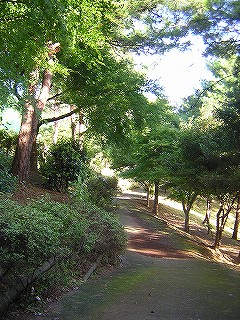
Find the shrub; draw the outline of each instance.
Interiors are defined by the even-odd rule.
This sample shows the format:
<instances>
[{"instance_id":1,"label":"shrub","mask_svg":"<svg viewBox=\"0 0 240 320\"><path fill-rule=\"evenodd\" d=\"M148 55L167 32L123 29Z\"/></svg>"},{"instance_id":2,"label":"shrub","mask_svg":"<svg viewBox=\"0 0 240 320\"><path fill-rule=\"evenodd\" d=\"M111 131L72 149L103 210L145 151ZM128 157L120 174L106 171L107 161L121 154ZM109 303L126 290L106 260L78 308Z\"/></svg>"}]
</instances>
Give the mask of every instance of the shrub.
<instances>
[{"instance_id":1,"label":"shrub","mask_svg":"<svg viewBox=\"0 0 240 320\"><path fill-rule=\"evenodd\" d=\"M7 154L8 154L12 153L15 149L17 141L18 135L18 134L12 131L11 131L4 129L0 129L0 148Z\"/></svg>"},{"instance_id":2,"label":"shrub","mask_svg":"<svg viewBox=\"0 0 240 320\"><path fill-rule=\"evenodd\" d=\"M96 175L86 181L87 189L89 193L91 201L97 205L99 207L108 208L111 203L112 203L113 197L116 193L117 189L117 184L118 186L117 179L114 177L104 177L100 175Z\"/></svg>"},{"instance_id":3,"label":"shrub","mask_svg":"<svg viewBox=\"0 0 240 320\"><path fill-rule=\"evenodd\" d=\"M9 172L11 165L12 161L12 157L1 150L0 153L0 192L4 193L13 192L16 187L17 182L17 178L11 174Z\"/></svg>"},{"instance_id":4,"label":"shrub","mask_svg":"<svg viewBox=\"0 0 240 320\"><path fill-rule=\"evenodd\" d=\"M53 202L47 202L43 200L34 201L27 205L23 206L17 204L9 199L0 202L0 241L1 245L0 249L2 258L1 262L5 265L27 263L27 267L36 266L56 255L61 255L68 254L76 248L74 247L80 247L80 243L83 242L85 232L88 224L86 220L77 212L66 205Z\"/></svg>"},{"instance_id":5,"label":"shrub","mask_svg":"<svg viewBox=\"0 0 240 320\"><path fill-rule=\"evenodd\" d=\"M51 146L45 161L41 168L42 173L46 176L46 182L47 186L53 189L57 190L61 192L65 192L69 186L69 182L76 180L79 175L83 169L84 165L84 159L83 155L72 143L71 139L63 139L56 144Z\"/></svg>"},{"instance_id":6,"label":"shrub","mask_svg":"<svg viewBox=\"0 0 240 320\"><path fill-rule=\"evenodd\" d=\"M3 170L0 170L0 192L5 193L10 193L14 191L17 185L17 178L11 174Z\"/></svg>"},{"instance_id":7,"label":"shrub","mask_svg":"<svg viewBox=\"0 0 240 320\"><path fill-rule=\"evenodd\" d=\"M76 201L72 205L59 203L44 199L35 200L25 205L20 205L9 199L0 199L0 263L1 277L5 274L10 274L12 278L20 276L26 276L43 263L53 257L64 257L64 261L68 263L76 257L83 257L91 260L96 258L99 254L103 254L105 260L114 262L119 254L125 248L126 240L123 228L116 217L112 214L107 213L93 206L87 209L82 211Z\"/></svg>"},{"instance_id":8,"label":"shrub","mask_svg":"<svg viewBox=\"0 0 240 320\"><path fill-rule=\"evenodd\" d=\"M71 204L57 203L45 198L34 200L27 204L21 205L9 199L4 199L0 198L0 269L1 275L0 292L11 292L7 288L14 288L16 284L25 279L31 279L36 269L55 256L57 262L33 284L34 290L33 296L28 289L19 298L19 302L24 301L25 305L34 301L33 297L37 295L44 299L47 295L60 290L63 286L67 286L81 271L81 264L92 262L101 255L102 263L115 263L119 261L118 256L125 249L126 243L126 237L122 226L116 216L98 208L94 205L86 204L85 209L82 208L79 202L75 200Z\"/></svg>"},{"instance_id":9,"label":"shrub","mask_svg":"<svg viewBox=\"0 0 240 320\"><path fill-rule=\"evenodd\" d=\"M1 150L0 151L0 170L9 171L10 171L11 167L12 161L13 160L11 155L7 154L3 149Z\"/></svg>"},{"instance_id":10,"label":"shrub","mask_svg":"<svg viewBox=\"0 0 240 320\"><path fill-rule=\"evenodd\" d=\"M80 178L75 182L71 186L71 192L78 201L84 203L88 202L94 204L100 208L107 209L111 208L113 197L116 193L118 189L118 180L114 177L105 177L100 175L92 174L91 176L84 180Z\"/></svg>"},{"instance_id":11,"label":"shrub","mask_svg":"<svg viewBox=\"0 0 240 320\"><path fill-rule=\"evenodd\" d=\"M103 253L105 262L110 263L115 263L118 258L119 254L122 253L126 246L126 236L124 232L124 229L116 215L97 208L93 206L88 212L87 216L89 224L89 230L96 230L95 235L93 247L93 253L97 256Z\"/></svg>"}]
</instances>

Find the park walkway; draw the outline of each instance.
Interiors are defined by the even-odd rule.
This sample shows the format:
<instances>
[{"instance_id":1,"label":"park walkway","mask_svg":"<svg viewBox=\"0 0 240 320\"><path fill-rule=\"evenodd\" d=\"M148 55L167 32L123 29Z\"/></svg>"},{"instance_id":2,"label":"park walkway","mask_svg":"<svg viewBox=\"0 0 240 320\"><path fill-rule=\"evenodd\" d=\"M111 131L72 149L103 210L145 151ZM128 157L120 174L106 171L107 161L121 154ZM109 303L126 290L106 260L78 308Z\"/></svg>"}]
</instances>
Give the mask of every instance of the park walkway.
<instances>
[{"instance_id":1,"label":"park walkway","mask_svg":"<svg viewBox=\"0 0 240 320\"><path fill-rule=\"evenodd\" d=\"M168 320L188 320L192 319L211 320L229 320L240 319L240 280L239 273L215 262L194 257L188 254L196 249L193 247L164 223L149 217L133 207L126 199L118 198L118 213L128 235L128 248L125 254L121 258L121 266L105 275L94 277L80 286L78 290L65 295L62 299L55 303L50 304L46 312L40 315L22 318L28 320L152 320L157 319Z\"/></svg>"}]
</instances>

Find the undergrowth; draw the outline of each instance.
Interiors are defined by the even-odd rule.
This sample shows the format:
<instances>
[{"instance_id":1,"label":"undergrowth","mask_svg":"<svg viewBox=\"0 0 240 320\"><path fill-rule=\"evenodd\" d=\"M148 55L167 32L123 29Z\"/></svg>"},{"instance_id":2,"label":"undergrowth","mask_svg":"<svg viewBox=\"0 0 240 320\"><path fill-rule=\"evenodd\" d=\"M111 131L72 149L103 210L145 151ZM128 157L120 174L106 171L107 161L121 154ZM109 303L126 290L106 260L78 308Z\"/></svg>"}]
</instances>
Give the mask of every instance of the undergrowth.
<instances>
[{"instance_id":1,"label":"undergrowth","mask_svg":"<svg viewBox=\"0 0 240 320\"><path fill-rule=\"evenodd\" d=\"M43 197L37 200L33 200L23 205L5 197L0 199L0 283L0 292L3 290L7 291L15 286L19 279L29 279L35 270L53 257L58 261L49 271L43 274L20 295L19 303L25 306L33 302L41 300L64 287L70 285L76 278L80 277L87 260L88 264L94 261L101 255L103 264L114 264L118 259L119 254L125 249L126 239L123 228L116 216L112 213L107 212L90 203L86 204L84 208L78 200L73 198L71 203L68 204L51 201L49 198Z\"/></svg>"}]
</instances>

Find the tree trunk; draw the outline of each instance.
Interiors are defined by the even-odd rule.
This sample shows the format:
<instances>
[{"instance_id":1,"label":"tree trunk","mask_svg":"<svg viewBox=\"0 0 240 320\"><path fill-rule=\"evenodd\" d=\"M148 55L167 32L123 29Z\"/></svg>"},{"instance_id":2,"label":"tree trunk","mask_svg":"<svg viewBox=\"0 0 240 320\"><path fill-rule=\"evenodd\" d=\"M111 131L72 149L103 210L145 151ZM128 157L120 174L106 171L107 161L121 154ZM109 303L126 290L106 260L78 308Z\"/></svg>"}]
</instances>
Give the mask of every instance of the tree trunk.
<instances>
[{"instance_id":1,"label":"tree trunk","mask_svg":"<svg viewBox=\"0 0 240 320\"><path fill-rule=\"evenodd\" d=\"M83 150L84 136L84 131L85 133L84 125L83 114L79 109L79 112L77 113L73 113L71 116L71 123L72 139L73 143L78 143L80 151L81 150ZM77 109L76 106L72 105L70 107L70 112L71 112Z\"/></svg>"},{"instance_id":2,"label":"tree trunk","mask_svg":"<svg viewBox=\"0 0 240 320\"><path fill-rule=\"evenodd\" d=\"M30 161L32 149L33 144L36 138L38 125L38 121L37 116L35 110L33 106L29 101L25 105L26 110L23 116L20 130L16 149L12 167L12 173L18 177L20 181L24 181L28 178L30 169Z\"/></svg>"},{"instance_id":3,"label":"tree trunk","mask_svg":"<svg viewBox=\"0 0 240 320\"><path fill-rule=\"evenodd\" d=\"M151 186L149 185L147 185L147 206L149 209L150 205L150 192Z\"/></svg>"},{"instance_id":4,"label":"tree trunk","mask_svg":"<svg viewBox=\"0 0 240 320\"><path fill-rule=\"evenodd\" d=\"M38 99L35 98L37 86L38 78L38 70L32 73L34 79L33 84L31 84L29 88L29 92L30 98L26 101L25 106L25 111L22 118L21 128L19 133L18 140L12 167L12 173L17 176L20 181L24 181L28 178L30 170L31 164L30 166L31 154L33 145L36 140L38 131L39 124L39 120L40 116L49 96L50 89L52 76L52 72L49 70L45 70L43 78L41 91ZM51 60L53 54L59 51L60 46L59 42L55 44L51 44L48 46L49 52L49 61Z\"/></svg>"},{"instance_id":5,"label":"tree trunk","mask_svg":"<svg viewBox=\"0 0 240 320\"><path fill-rule=\"evenodd\" d=\"M230 212L232 209L235 201L238 199L239 194L238 192L229 204L228 205L226 209L225 207L224 200L220 199L220 207L217 213L216 222L216 232L214 245L214 249L218 248L220 245L224 228Z\"/></svg>"},{"instance_id":6,"label":"tree trunk","mask_svg":"<svg viewBox=\"0 0 240 320\"><path fill-rule=\"evenodd\" d=\"M33 142L32 149L30 159L30 171L37 172L38 170L37 166L38 162L38 158L37 143L36 139L35 138Z\"/></svg>"},{"instance_id":7,"label":"tree trunk","mask_svg":"<svg viewBox=\"0 0 240 320\"><path fill-rule=\"evenodd\" d=\"M184 231L188 233L190 232L190 208L189 210L188 208L184 210L185 217L184 226Z\"/></svg>"},{"instance_id":8,"label":"tree trunk","mask_svg":"<svg viewBox=\"0 0 240 320\"><path fill-rule=\"evenodd\" d=\"M233 232L232 237L232 239L238 240L238 232L239 228L240 214L240 193L239 191L237 201L237 205L235 219Z\"/></svg>"},{"instance_id":9,"label":"tree trunk","mask_svg":"<svg viewBox=\"0 0 240 320\"><path fill-rule=\"evenodd\" d=\"M182 205L185 219L184 217L184 231L188 233L189 233L190 229L190 210L191 208L189 204L189 199L185 200L187 199L182 199Z\"/></svg>"},{"instance_id":10,"label":"tree trunk","mask_svg":"<svg viewBox=\"0 0 240 320\"><path fill-rule=\"evenodd\" d=\"M158 200L159 196L159 182L154 182L154 199L153 210L153 214L157 215L158 217L159 212L158 208L159 202Z\"/></svg>"},{"instance_id":11,"label":"tree trunk","mask_svg":"<svg viewBox=\"0 0 240 320\"><path fill-rule=\"evenodd\" d=\"M58 139L59 126L59 122L58 121L54 121L53 126L54 131L53 132L53 144L56 144ZM54 105L54 117L56 117L56 115L57 115L59 111L59 107L58 105Z\"/></svg>"},{"instance_id":12,"label":"tree trunk","mask_svg":"<svg viewBox=\"0 0 240 320\"><path fill-rule=\"evenodd\" d=\"M77 118L76 120L77 115L75 113L71 115L71 125L72 139L73 143L75 143L77 139ZM70 112L76 109L77 108L73 105L70 105Z\"/></svg>"},{"instance_id":13,"label":"tree trunk","mask_svg":"<svg viewBox=\"0 0 240 320\"><path fill-rule=\"evenodd\" d=\"M182 204L184 215L185 215L184 230L185 231L188 233L190 232L190 211L193 205L193 204L197 197L197 193L193 192L188 192L184 194L183 193L182 200Z\"/></svg>"},{"instance_id":14,"label":"tree trunk","mask_svg":"<svg viewBox=\"0 0 240 320\"><path fill-rule=\"evenodd\" d=\"M220 227L220 217L222 216L220 216L222 212L224 212L223 202L220 201L220 207L217 213L216 222L216 230L214 246L215 249L219 247L220 245L221 236Z\"/></svg>"},{"instance_id":15,"label":"tree trunk","mask_svg":"<svg viewBox=\"0 0 240 320\"><path fill-rule=\"evenodd\" d=\"M209 198L207 198L206 206L206 210L205 217L203 223L204 224L206 224L208 229L208 234L210 234L211 230L210 220L211 210L211 199Z\"/></svg>"},{"instance_id":16,"label":"tree trunk","mask_svg":"<svg viewBox=\"0 0 240 320\"><path fill-rule=\"evenodd\" d=\"M83 150L84 138L84 134L86 130L84 127L84 120L82 111L80 111L79 114L79 140L80 150Z\"/></svg>"}]
</instances>

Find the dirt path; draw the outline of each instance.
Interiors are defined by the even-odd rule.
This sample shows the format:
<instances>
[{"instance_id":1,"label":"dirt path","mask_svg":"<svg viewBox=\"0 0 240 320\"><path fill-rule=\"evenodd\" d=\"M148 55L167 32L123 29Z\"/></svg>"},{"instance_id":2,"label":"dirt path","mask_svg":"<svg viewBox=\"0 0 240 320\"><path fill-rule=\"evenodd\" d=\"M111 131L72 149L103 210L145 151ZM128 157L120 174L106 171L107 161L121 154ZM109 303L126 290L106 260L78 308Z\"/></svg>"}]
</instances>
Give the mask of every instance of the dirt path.
<instances>
[{"instance_id":1,"label":"dirt path","mask_svg":"<svg viewBox=\"0 0 240 320\"><path fill-rule=\"evenodd\" d=\"M157 221L131 206L129 202L120 198L118 212L121 220L124 225L129 238L127 252L122 258L122 266L104 276L96 277L85 283L75 292L66 295L59 301L50 305L44 314L40 316L25 316L20 320L38 320L42 319L51 320L150 320L159 319L186 320L190 319L213 320L240 319L240 280L239 273L219 264L199 258L202 254L204 249L200 246L195 245L168 227L166 223Z\"/></svg>"}]
</instances>

